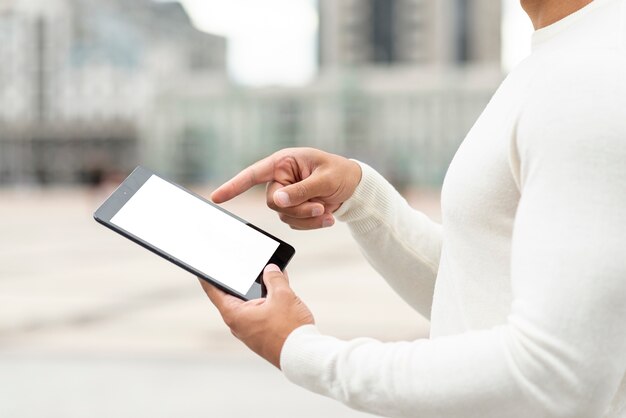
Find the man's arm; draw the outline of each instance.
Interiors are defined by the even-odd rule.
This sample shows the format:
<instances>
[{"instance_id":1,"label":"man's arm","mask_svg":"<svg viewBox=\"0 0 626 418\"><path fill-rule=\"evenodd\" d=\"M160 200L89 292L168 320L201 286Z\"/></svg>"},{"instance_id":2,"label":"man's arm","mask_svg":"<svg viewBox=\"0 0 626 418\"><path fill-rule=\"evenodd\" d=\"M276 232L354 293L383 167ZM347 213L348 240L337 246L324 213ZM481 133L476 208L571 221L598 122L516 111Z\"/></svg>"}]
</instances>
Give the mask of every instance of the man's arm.
<instances>
[{"instance_id":1,"label":"man's arm","mask_svg":"<svg viewBox=\"0 0 626 418\"><path fill-rule=\"evenodd\" d=\"M546 417L591 418L602 417L626 370L626 263L623 253L626 230L625 174L621 167L621 177L597 190L590 180L554 197L553 184L544 181L540 175L528 183L515 226L512 269L514 300L507 324L489 330L469 332L461 335L411 342L383 343L369 339L345 341L321 335L313 325L297 328L287 339L281 353L281 368L291 381L312 391L331 397L357 409L386 416L433 418L446 417L509 418ZM617 161L626 158L626 150L622 149L621 158L614 159L608 171L617 169ZM605 170L597 166L596 180L604 181Z\"/></svg>"},{"instance_id":2,"label":"man's arm","mask_svg":"<svg viewBox=\"0 0 626 418\"><path fill-rule=\"evenodd\" d=\"M212 193L213 201L220 203L233 198L257 184L268 183L267 196L267 205L279 213L281 220L295 229L311 229L332 226L336 217L347 222L355 238L369 261L383 276L395 291L424 316L429 317L441 248L441 230L440 226L409 206L403 197L381 176L367 165L311 148L293 148L280 151L250 166Z\"/></svg>"},{"instance_id":3,"label":"man's arm","mask_svg":"<svg viewBox=\"0 0 626 418\"><path fill-rule=\"evenodd\" d=\"M617 69L626 67L622 65L595 70L593 75L575 74L577 89L563 88L575 84L563 74L558 74L563 86L555 86L555 78L547 79L544 92L570 105L559 108L541 95L530 100L520 119L518 135L515 142L520 161L520 182L522 194L514 225L511 272L513 302L507 322L492 329L427 340L385 344L369 339L342 341L322 335L311 325L298 328L287 339L281 354L281 367L290 380L313 391L332 397L358 409L387 416L512 418L543 417L593 418L603 416L626 371L626 259L624 255L626 236L626 100L626 80ZM602 80L614 80L617 84L606 83Z\"/></svg>"},{"instance_id":4,"label":"man's arm","mask_svg":"<svg viewBox=\"0 0 626 418\"><path fill-rule=\"evenodd\" d=\"M424 316L430 317L435 280L437 275L441 251L442 237L441 225L431 220L425 215L409 206L405 199L378 173L366 164L360 163L362 171L362 178L352 197L341 206L334 214L336 218L347 223L353 236L370 264L382 275L393 289L411 306Z\"/></svg>"}]
</instances>

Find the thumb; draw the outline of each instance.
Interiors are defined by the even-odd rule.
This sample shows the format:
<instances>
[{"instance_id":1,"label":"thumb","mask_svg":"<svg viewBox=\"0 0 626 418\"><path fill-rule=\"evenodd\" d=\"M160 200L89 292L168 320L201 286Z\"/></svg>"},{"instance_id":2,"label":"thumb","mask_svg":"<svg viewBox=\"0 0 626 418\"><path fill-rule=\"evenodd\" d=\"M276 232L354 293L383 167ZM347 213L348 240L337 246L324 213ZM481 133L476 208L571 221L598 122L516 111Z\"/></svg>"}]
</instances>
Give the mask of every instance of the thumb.
<instances>
[{"instance_id":1,"label":"thumb","mask_svg":"<svg viewBox=\"0 0 626 418\"><path fill-rule=\"evenodd\" d=\"M312 175L301 181L282 188L274 192L273 199L275 204L280 207L291 207L296 206L315 198L323 196L327 185L323 177L314 173Z\"/></svg>"},{"instance_id":2,"label":"thumb","mask_svg":"<svg viewBox=\"0 0 626 418\"><path fill-rule=\"evenodd\" d=\"M284 274L280 271L279 267L274 264L268 264L264 270L263 279L265 284L267 288L267 299L271 298L276 291L281 288L285 288L289 289L288 281Z\"/></svg>"}]
</instances>

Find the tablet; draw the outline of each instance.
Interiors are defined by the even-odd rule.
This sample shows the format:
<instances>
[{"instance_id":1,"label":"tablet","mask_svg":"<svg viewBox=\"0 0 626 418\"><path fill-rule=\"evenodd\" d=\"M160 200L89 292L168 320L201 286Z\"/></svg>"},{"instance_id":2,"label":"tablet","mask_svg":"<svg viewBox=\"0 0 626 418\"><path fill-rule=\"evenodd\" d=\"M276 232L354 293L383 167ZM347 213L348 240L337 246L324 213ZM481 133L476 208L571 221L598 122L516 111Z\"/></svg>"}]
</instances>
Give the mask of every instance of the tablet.
<instances>
[{"instance_id":1,"label":"tablet","mask_svg":"<svg viewBox=\"0 0 626 418\"><path fill-rule=\"evenodd\" d=\"M262 281L262 273L267 264L273 263L283 270L296 252L292 246L194 193L140 166L136 168L97 210L94 215L96 221L204 280L243 300L265 297L265 288Z\"/></svg>"}]
</instances>

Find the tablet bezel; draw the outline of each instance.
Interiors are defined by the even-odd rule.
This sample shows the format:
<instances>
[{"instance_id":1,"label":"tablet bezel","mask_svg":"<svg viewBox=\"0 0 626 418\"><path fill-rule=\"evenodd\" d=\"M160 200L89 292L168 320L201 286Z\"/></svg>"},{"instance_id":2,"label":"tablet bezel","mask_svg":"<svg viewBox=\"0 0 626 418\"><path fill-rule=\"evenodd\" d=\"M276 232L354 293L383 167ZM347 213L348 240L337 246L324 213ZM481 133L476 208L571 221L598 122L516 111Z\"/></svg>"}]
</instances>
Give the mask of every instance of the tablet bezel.
<instances>
[{"instance_id":1,"label":"tablet bezel","mask_svg":"<svg viewBox=\"0 0 626 418\"><path fill-rule=\"evenodd\" d=\"M146 182L154 175L197 198L211 206L234 218L260 233L266 235L280 244L266 264L276 264L282 271L296 252L291 245L268 233L197 194L161 176L142 166L138 166L105 201L94 213L94 219L105 226L141 246L226 292L243 300L249 300L265 297L266 290L262 280L263 271L260 272L252 286L245 295L238 292L224 284L216 278L210 276L187 264L168 253L112 223L111 220Z\"/></svg>"}]
</instances>

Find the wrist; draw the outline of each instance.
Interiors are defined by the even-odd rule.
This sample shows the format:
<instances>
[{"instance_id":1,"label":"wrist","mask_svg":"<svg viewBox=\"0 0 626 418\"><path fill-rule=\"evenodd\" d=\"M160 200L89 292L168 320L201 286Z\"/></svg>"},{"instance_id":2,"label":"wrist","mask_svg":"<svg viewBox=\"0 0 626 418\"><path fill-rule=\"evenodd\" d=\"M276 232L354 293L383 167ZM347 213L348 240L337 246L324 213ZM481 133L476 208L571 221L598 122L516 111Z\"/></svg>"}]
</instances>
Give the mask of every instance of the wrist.
<instances>
[{"instance_id":1,"label":"wrist","mask_svg":"<svg viewBox=\"0 0 626 418\"><path fill-rule=\"evenodd\" d=\"M333 214L341 213L344 211L340 209L345 205L345 203L351 199L362 180L363 172L360 164L356 160L348 159L347 161L349 168L347 172L346 179L344 185L344 189L343 193L344 197L342 201L337 208L332 211Z\"/></svg>"},{"instance_id":2,"label":"wrist","mask_svg":"<svg viewBox=\"0 0 626 418\"><path fill-rule=\"evenodd\" d=\"M270 341L263 353L261 356L280 370L282 369L281 366L280 361L285 344L289 337L291 335L297 330L303 327L310 325L315 325L312 323L302 323L304 324L299 324L293 327L288 331L277 336Z\"/></svg>"},{"instance_id":3,"label":"wrist","mask_svg":"<svg viewBox=\"0 0 626 418\"><path fill-rule=\"evenodd\" d=\"M349 161L351 168L351 173L350 177L351 181L350 188L349 187L350 193L348 199L353 195L361 181L363 175L361 165L355 160L350 159Z\"/></svg>"},{"instance_id":4,"label":"wrist","mask_svg":"<svg viewBox=\"0 0 626 418\"><path fill-rule=\"evenodd\" d=\"M260 355L270 363L280 370L281 370L280 360L283 348L288 337L281 337L276 338L272 339Z\"/></svg>"}]
</instances>

